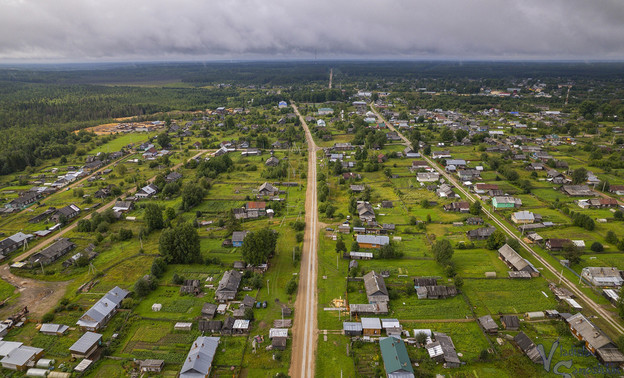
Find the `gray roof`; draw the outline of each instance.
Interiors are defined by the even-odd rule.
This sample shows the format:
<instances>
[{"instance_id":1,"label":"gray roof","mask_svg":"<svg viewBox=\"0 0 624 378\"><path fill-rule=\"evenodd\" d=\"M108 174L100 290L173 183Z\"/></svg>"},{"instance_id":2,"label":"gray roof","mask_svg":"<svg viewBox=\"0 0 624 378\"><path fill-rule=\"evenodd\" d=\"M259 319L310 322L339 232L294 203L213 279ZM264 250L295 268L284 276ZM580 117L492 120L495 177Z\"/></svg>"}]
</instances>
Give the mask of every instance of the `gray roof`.
<instances>
[{"instance_id":1,"label":"gray roof","mask_svg":"<svg viewBox=\"0 0 624 378\"><path fill-rule=\"evenodd\" d=\"M368 318L363 317L361 320L362 328L365 329L377 329L381 330L382 329L381 324L381 322L379 318Z\"/></svg>"},{"instance_id":2,"label":"gray roof","mask_svg":"<svg viewBox=\"0 0 624 378\"><path fill-rule=\"evenodd\" d=\"M343 322L343 329L344 331L361 332L362 330L362 324L359 322Z\"/></svg>"},{"instance_id":3,"label":"gray roof","mask_svg":"<svg viewBox=\"0 0 624 378\"><path fill-rule=\"evenodd\" d=\"M27 346L22 345L17 348L13 350L2 359L0 363L21 366L23 366L37 354L42 353L44 349Z\"/></svg>"},{"instance_id":4,"label":"gray roof","mask_svg":"<svg viewBox=\"0 0 624 378\"><path fill-rule=\"evenodd\" d=\"M364 282L366 293L369 298L369 302L371 302L371 296L381 297L385 297L385 301L389 301L388 295L389 295L383 278L373 270L365 275L364 276Z\"/></svg>"},{"instance_id":5,"label":"gray roof","mask_svg":"<svg viewBox=\"0 0 624 378\"><path fill-rule=\"evenodd\" d=\"M381 245L385 245L389 243L389 237L387 236L373 235L357 235L357 242L359 243L363 243Z\"/></svg>"},{"instance_id":6,"label":"gray roof","mask_svg":"<svg viewBox=\"0 0 624 378\"><path fill-rule=\"evenodd\" d=\"M519 271L524 271L531 272L535 270L531 264L527 260L523 258L512 248L507 244L506 244L498 250L499 254L511 265L514 270Z\"/></svg>"},{"instance_id":7,"label":"gray roof","mask_svg":"<svg viewBox=\"0 0 624 378\"><path fill-rule=\"evenodd\" d=\"M232 241L235 242L241 242L244 240L248 233L248 231L234 231L232 235Z\"/></svg>"},{"instance_id":8,"label":"gray roof","mask_svg":"<svg viewBox=\"0 0 624 378\"><path fill-rule=\"evenodd\" d=\"M130 293L116 286L107 293L97 302L77 321L78 326L93 327L97 325L102 326L101 322L108 317L108 315L116 309L124 298Z\"/></svg>"},{"instance_id":9,"label":"gray roof","mask_svg":"<svg viewBox=\"0 0 624 378\"><path fill-rule=\"evenodd\" d=\"M611 343L611 341L604 333L604 332L587 319L583 314L578 313L567 319L567 321L571 329L575 330L576 332L581 338L595 349L599 349Z\"/></svg>"},{"instance_id":10,"label":"gray roof","mask_svg":"<svg viewBox=\"0 0 624 378\"><path fill-rule=\"evenodd\" d=\"M186 378L205 377L210 372L212 363L220 340L220 337L204 337L202 336L197 338L191 347L180 372L180 378Z\"/></svg>"},{"instance_id":11,"label":"gray roof","mask_svg":"<svg viewBox=\"0 0 624 378\"><path fill-rule=\"evenodd\" d=\"M216 291L217 295L223 292L231 291L236 292L240 284L242 278L242 274L238 271L234 270L230 270L225 272L220 282Z\"/></svg>"},{"instance_id":12,"label":"gray roof","mask_svg":"<svg viewBox=\"0 0 624 378\"><path fill-rule=\"evenodd\" d=\"M41 332L52 333L63 333L68 330L69 327L65 325L47 323L46 324L42 324L42 325L39 331Z\"/></svg>"},{"instance_id":13,"label":"gray roof","mask_svg":"<svg viewBox=\"0 0 624 378\"><path fill-rule=\"evenodd\" d=\"M83 354L85 353L96 344L99 343L102 337L102 334L91 332L86 332L83 336L74 343L69 349L71 352L75 352Z\"/></svg>"},{"instance_id":14,"label":"gray roof","mask_svg":"<svg viewBox=\"0 0 624 378\"><path fill-rule=\"evenodd\" d=\"M484 315L486 316L479 317L478 320L482 327L487 331L493 331L498 330L498 326L490 315Z\"/></svg>"}]
</instances>

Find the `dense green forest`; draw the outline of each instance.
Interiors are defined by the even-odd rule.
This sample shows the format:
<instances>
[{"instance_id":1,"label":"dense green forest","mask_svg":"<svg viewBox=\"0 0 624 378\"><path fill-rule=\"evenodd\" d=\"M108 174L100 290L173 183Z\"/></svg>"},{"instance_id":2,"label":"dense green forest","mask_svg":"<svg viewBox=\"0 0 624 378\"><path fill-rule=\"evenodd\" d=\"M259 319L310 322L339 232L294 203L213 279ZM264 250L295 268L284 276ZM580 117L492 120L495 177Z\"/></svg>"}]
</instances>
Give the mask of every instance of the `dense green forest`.
<instances>
[{"instance_id":1,"label":"dense green forest","mask_svg":"<svg viewBox=\"0 0 624 378\"><path fill-rule=\"evenodd\" d=\"M268 62L148 64L79 65L0 68L0 174L9 174L37 164L42 160L74 152L74 142L90 137L84 134L76 135L72 131L110 121L115 117L144 116L172 110L200 110L224 106L243 107L252 100L255 105L274 103L282 99L316 102L347 100L356 89L401 92L405 100L422 107L473 111L491 107L499 107L504 110L535 111L534 105L546 105L563 108L562 99L558 97L535 99L494 98L481 96L461 97L456 95L477 93L483 86L504 89L526 79L547 84L550 89L556 90L558 84L574 83L566 112L587 106L606 115L624 117L623 93L624 63L540 63L374 62L325 62ZM326 90L330 68L334 70L335 89ZM416 92L421 88L442 92L438 97ZM280 96L270 88L275 86L283 88ZM181 85L163 85L177 82Z\"/></svg>"}]
</instances>

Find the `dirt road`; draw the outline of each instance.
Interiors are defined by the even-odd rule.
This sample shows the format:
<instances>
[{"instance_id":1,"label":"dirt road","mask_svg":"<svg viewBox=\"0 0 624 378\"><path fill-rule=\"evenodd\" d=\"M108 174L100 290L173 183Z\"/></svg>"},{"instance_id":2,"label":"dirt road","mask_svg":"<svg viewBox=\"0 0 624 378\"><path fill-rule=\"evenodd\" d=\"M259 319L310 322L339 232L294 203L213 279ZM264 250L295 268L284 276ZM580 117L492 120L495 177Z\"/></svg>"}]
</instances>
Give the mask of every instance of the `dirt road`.
<instances>
[{"instance_id":1,"label":"dirt road","mask_svg":"<svg viewBox=\"0 0 624 378\"><path fill-rule=\"evenodd\" d=\"M7 264L0 267L0 278L12 285L16 287L16 292L20 292L20 296L16 302L0 309L0 319L4 319L20 310L27 305L31 318L40 319L46 313L56 306L64 295L69 281L57 282L40 281L16 276L11 273Z\"/></svg>"},{"instance_id":2,"label":"dirt road","mask_svg":"<svg viewBox=\"0 0 624 378\"><path fill-rule=\"evenodd\" d=\"M299 118L304 128L308 145L308 165L307 186L305 208L305 214L306 225L301 266L299 277L299 285L297 297L295 304L295 316L293 330L293 343L291 363L289 373L290 377L314 377L315 369L317 330L317 254L318 221L317 212L316 161L317 147L306 123L295 105L291 104L295 112Z\"/></svg>"},{"instance_id":3,"label":"dirt road","mask_svg":"<svg viewBox=\"0 0 624 378\"><path fill-rule=\"evenodd\" d=\"M563 275L556 269L545 259L531 248L523 239L517 236L507 225L502 222L489 211L484 205L481 210L509 236L515 239L547 269L558 278L579 298L587 304L586 308L591 308L600 316L619 334L624 333L624 328L612 313L603 308L582 291L571 281ZM427 157L423 155L423 159L435 169L453 185L472 203L478 200L462 186L450 175L440 168L437 164ZM403 139L407 146L413 147L407 139L389 123L385 122L389 129L396 132ZM383 119L379 114L375 108L371 106L372 111L377 115L379 119Z\"/></svg>"}]
</instances>

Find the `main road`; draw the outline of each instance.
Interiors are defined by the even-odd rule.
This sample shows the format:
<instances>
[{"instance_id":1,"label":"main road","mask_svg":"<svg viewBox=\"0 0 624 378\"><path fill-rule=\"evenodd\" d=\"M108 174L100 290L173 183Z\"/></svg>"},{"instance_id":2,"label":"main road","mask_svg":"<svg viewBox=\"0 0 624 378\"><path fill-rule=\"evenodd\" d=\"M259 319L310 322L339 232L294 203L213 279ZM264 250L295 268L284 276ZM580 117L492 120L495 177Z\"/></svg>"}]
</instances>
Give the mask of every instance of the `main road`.
<instances>
[{"instance_id":1,"label":"main road","mask_svg":"<svg viewBox=\"0 0 624 378\"><path fill-rule=\"evenodd\" d=\"M582 291L572 282L551 265L548 261L530 247L523 239L519 237L504 223L495 217L484 205L481 210L509 236L515 239L547 269L556 277L560 279L575 295L583 300L589 307L597 313L618 333L624 333L624 328L614 316L612 313L604 309L591 298ZM422 157L435 169L453 185L471 202L479 201L475 197L462 186L450 175L443 170L434 162L423 154ZM371 104L372 111L376 114L379 119L383 120L387 127L398 134L408 147L414 148L406 137L391 124L386 121Z\"/></svg>"},{"instance_id":2,"label":"main road","mask_svg":"<svg viewBox=\"0 0 624 378\"><path fill-rule=\"evenodd\" d=\"M317 333L317 247L318 227L317 204L316 156L317 148L307 124L294 103L291 104L304 129L308 146L308 163L307 186L305 208L305 218L306 224L297 298L295 304L295 316L293 328L293 342L291 363L289 373L290 377L314 377Z\"/></svg>"}]
</instances>

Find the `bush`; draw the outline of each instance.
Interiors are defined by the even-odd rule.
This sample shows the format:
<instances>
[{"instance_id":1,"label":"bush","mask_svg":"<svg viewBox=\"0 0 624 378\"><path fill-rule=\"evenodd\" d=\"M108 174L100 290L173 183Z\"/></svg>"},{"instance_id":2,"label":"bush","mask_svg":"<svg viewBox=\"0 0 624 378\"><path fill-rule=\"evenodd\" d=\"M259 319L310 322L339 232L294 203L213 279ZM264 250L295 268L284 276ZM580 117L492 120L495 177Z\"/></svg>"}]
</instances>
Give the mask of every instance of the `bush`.
<instances>
[{"instance_id":1,"label":"bush","mask_svg":"<svg viewBox=\"0 0 624 378\"><path fill-rule=\"evenodd\" d=\"M594 242L591 246L590 249L594 252L603 252L604 250L604 248L602 244L598 242Z\"/></svg>"},{"instance_id":2,"label":"bush","mask_svg":"<svg viewBox=\"0 0 624 378\"><path fill-rule=\"evenodd\" d=\"M298 287L298 283L294 277L288 282L286 289L287 294L290 295L294 294L296 291Z\"/></svg>"},{"instance_id":3,"label":"bush","mask_svg":"<svg viewBox=\"0 0 624 378\"><path fill-rule=\"evenodd\" d=\"M179 275L176 272L173 276L172 280L173 284L177 285L181 285L184 283L185 279L184 277Z\"/></svg>"},{"instance_id":4,"label":"bush","mask_svg":"<svg viewBox=\"0 0 624 378\"><path fill-rule=\"evenodd\" d=\"M42 323L47 323L52 322L55 316L54 312L49 312L44 315L43 316L41 320Z\"/></svg>"},{"instance_id":5,"label":"bush","mask_svg":"<svg viewBox=\"0 0 624 378\"><path fill-rule=\"evenodd\" d=\"M291 224L292 228L296 231L303 231L305 228L305 221L296 221Z\"/></svg>"},{"instance_id":6,"label":"bush","mask_svg":"<svg viewBox=\"0 0 624 378\"><path fill-rule=\"evenodd\" d=\"M133 234L132 230L123 228L119 230L119 239L120 241L124 241L132 239L133 235Z\"/></svg>"}]
</instances>

